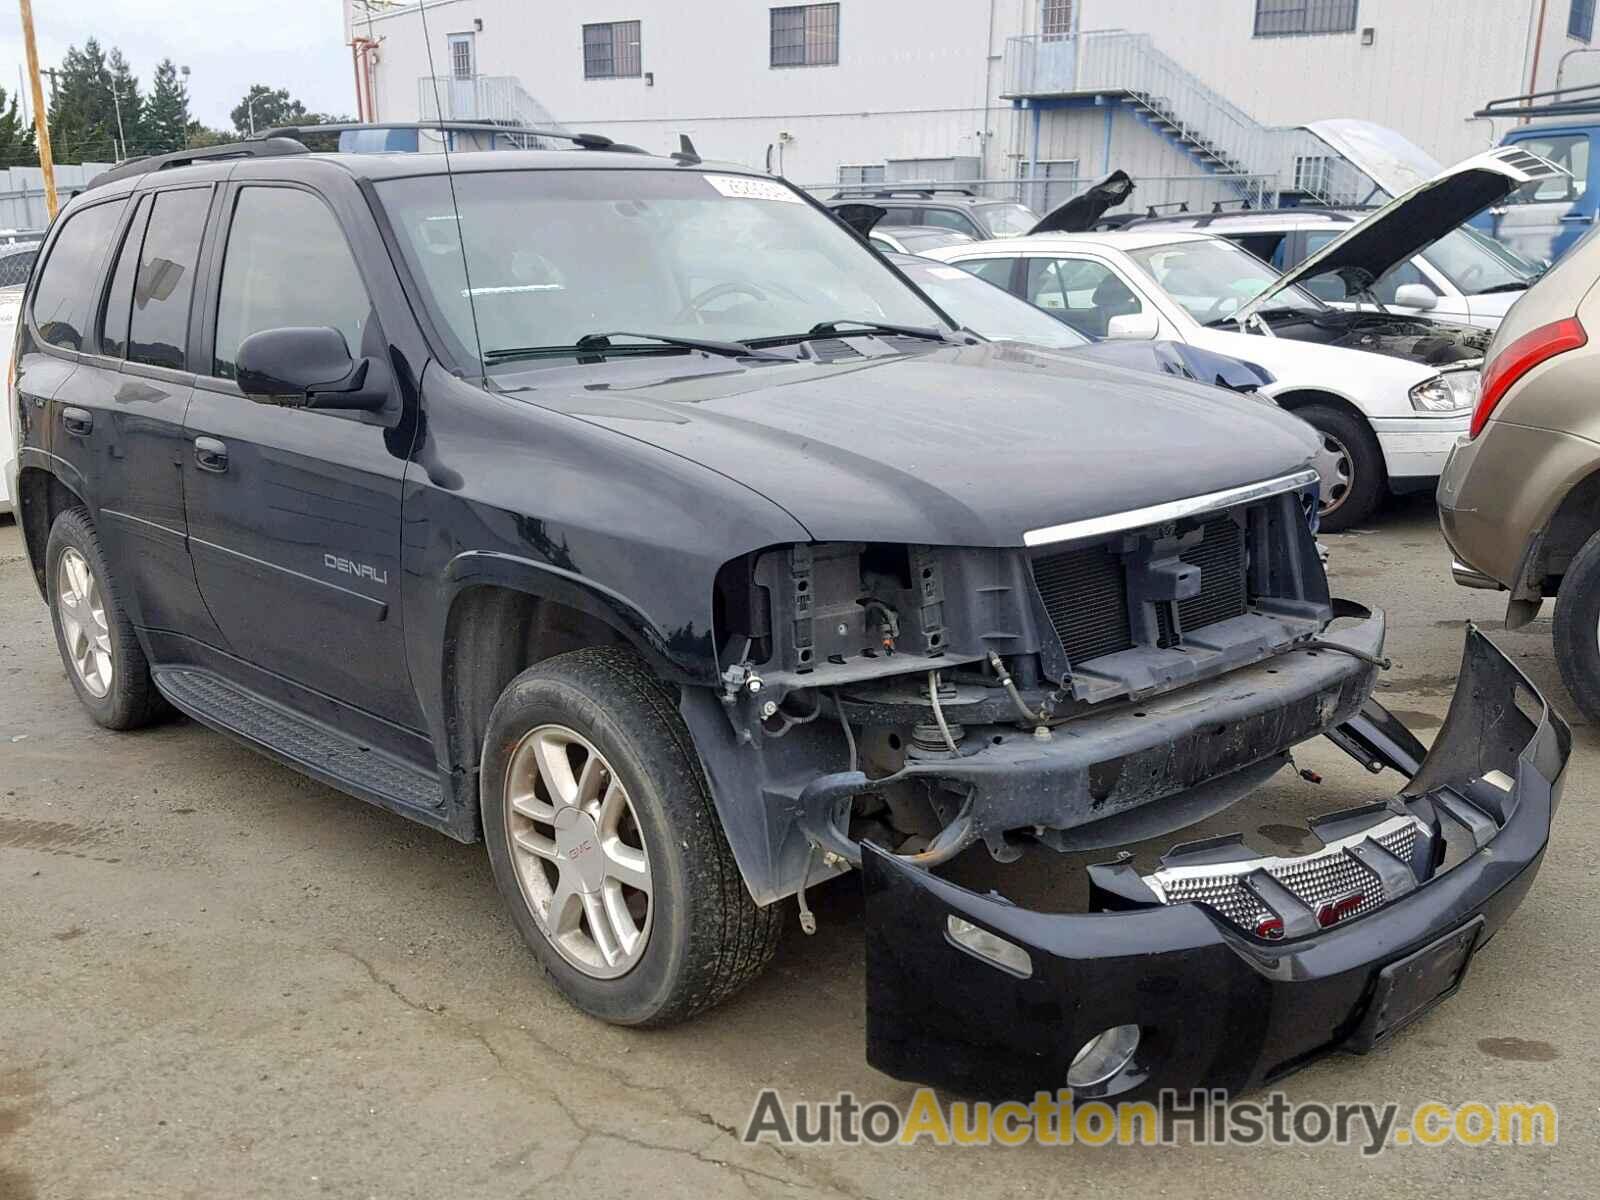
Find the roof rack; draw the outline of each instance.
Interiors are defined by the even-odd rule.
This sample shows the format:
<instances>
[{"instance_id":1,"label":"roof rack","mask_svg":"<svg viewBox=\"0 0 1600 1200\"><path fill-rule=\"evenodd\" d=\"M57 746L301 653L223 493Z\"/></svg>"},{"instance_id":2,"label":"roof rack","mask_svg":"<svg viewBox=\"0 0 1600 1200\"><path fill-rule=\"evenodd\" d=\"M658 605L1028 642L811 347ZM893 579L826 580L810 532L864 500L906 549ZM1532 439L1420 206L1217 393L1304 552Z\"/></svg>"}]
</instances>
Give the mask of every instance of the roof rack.
<instances>
[{"instance_id":1,"label":"roof rack","mask_svg":"<svg viewBox=\"0 0 1600 1200\"><path fill-rule=\"evenodd\" d=\"M360 122L299 125L278 127L257 135L262 138L298 138L323 134L380 130L424 130L446 132L464 132L544 138L572 143L582 149L644 154L648 152L638 147L617 142L602 134L565 131L491 122L445 121L422 121L418 122Z\"/></svg>"},{"instance_id":2,"label":"roof rack","mask_svg":"<svg viewBox=\"0 0 1600 1200\"><path fill-rule=\"evenodd\" d=\"M308 147L293 138L267 135L260 139L182 150L159 155L137 156L125 160L94 177L87 186L88 190L124 178L136 177L156 171L216 160L263 157L308 153Z\"/></svg>"},{"instance_id":3,"label":"roof rack","mask_svg":"<svg viewBox=\"0 0 1600 1200\"><path fill-rule=\"evenodd\" d=\"M1154 218L1158 216L1160 210L1166 208L1174 209L1178 213L1188 213L1189 209L1186 201L1180 201L1155 204L1151 204L1147 207L1146 218Z\"/></svg>"},{"instance_id":4,"label":"roof rack","mask_svg":"<svg viewBox=\"0 0 1600 1200\"><path fill-rule=\"evenodd\" d=\"M930 198L937 194L948 194L975 197L976 193L972 189L964 187L941 187L934 185L909 185L904 187L877 187L869 186L838 189L830 199L854 198L890 198L901 197Z\"/></svg>"},{"instance_id":5,"label":"roof rack","mask_svg":"<svg viewBox=\"0 0 1600 1200\"><path fill-rule=\"evenodd\" d=\"M1223 213L1227 205L1238 205L1241 211L1252 210L1254 206L1248 198L1241 198L1229 200L1214 200L1211 211L1214 215Z\"/></svg>"},{"instance_id":6,"label":"roof rack","mask_svg":"<svg viewBox=\"0 0 1600 1200\"><path fill-rule=\"evenodd\" d=\"M1475 117L1522 118L1533 116L1571 116L1600 114L1600 83L1530 92L1491 100L1473 114Z\"/></svg>"},{"instance_id":7,"label":"roof rack","mask_svg":"<svg viewBox=\"0 0 1600 1200\"><path fill-rule=\"evenodd\" d=\"M1362 210L1363 206L1348 206L1344 209L1318 205L1281 205L1269 208L1251 208L1232 213L1215 209L1209 213L1192 217L1180 213L1166 216L1158 215L1135 218L1133 222L1141 225L1182 222L1188 227L1202 229L1211 226L1217 219L1236 215L1256 217L1307 215L1324 215L1335 221L1353 223L1357 218L1350 215L1348 210Z\"/></svg>"}]
</instances>

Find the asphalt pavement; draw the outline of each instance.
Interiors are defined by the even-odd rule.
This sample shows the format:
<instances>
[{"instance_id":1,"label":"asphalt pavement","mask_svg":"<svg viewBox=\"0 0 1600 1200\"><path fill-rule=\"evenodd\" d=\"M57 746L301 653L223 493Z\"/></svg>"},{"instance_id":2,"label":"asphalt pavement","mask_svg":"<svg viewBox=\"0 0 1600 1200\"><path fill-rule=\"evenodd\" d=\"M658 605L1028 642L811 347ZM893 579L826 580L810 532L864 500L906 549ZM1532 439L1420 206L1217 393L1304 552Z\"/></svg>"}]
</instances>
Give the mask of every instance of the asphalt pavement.
<instances>
[{"instance_id":1,"label":"asphalt pavement","mask_svg":"<svg viewBox=\"0 0 1600 1200\"><path fill-rule=\"evenodd\" d=\"M743 1145L739 1135L763 1086L790 1098L908 1101L913 1089L876 1073L863 1060L861 896L850 878L813 892L821 927L808 939L792 915L775 968L729 1004L680 1029L643 1033L613 1029L574 1012L542 981L495 897L485 854L319 785L185 719L131 735L99 730L70 691L13 522L0 521L0 1200L358 1197L382 1198L715 1196L1004 1197L1118 1192L1143 1197L1536 1195L1593 1196L1600 1171L1594 998L1600 994L1600 740L1578 719L1555 674L1547 616L1515 634L1501 630L1503 600L1453 586L1431 504L1417 499L1389 512L1369 530L1327 537L1336 592L1387 609L1394 662L1380 693L1427 741L1439 727L1452 690L1466 621L1478 621L1574 722L1575 751L1545 866L1525 904L1474 961L1464 990L1370 1056L1326 1059L1282 1084L1291 1101L1549 1101L1560 1113L1555 1147L1401 1147L1367 1160L1353 1147L780 1147ZM1298 756L1326 778L1319 787L1285 773L1208 828L1242 830L1263 849L1293 847L1307 817L1388 794L1396 780L1369 776L1323 741ZM1017 896L1071 892L1076 860L1030 861Z\"/></svg>"}]
</instances>

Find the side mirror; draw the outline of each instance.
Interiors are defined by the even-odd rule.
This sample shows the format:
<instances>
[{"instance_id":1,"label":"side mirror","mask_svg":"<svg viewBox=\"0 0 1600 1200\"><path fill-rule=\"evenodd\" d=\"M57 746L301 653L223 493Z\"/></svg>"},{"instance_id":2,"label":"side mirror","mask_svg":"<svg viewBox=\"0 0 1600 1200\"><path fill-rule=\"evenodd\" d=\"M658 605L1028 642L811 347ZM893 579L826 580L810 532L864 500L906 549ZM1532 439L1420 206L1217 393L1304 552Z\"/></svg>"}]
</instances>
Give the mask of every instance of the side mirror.
<instances>
[{"instance_id":1,"label":"side mirror","mask_svg":"<svg viewBox=\"0 0 1600 1200\"><path fill-rule=\"evenodd\" d=\"M1142 310L1136 313L1115 315L1108 319L1106 336L1111 339L1153 339L1159 331L1159 322L1156 314L1148 310Z\"/></svg>"},{"instance_id":2,"label":"side mirror","mask_svg":"<svg viewBox=\"0 0 1600 1200\"><path fill-rule=\"evenodd\" d=\"M1395 306L1427 310L1431 310L1437 307L1438 297L1430 288L1422 284L1411 283L1399 285L1396 289L1393 302Z\"/></svg>"},{"instance_id":3,"label":"side mirror","mask_svg":"<svg viewBox=\"0 0 1600 1200\"><path fill-rule=\"evenodd\" d=\"M386 406L390 393L388 374L381 361L374 358L352 359L341 332L329 327L289 327L255 332L241 343L237 356L237 381L242 391L258 402L311 409L376 411Z\"/></svg>"}]
</instances>

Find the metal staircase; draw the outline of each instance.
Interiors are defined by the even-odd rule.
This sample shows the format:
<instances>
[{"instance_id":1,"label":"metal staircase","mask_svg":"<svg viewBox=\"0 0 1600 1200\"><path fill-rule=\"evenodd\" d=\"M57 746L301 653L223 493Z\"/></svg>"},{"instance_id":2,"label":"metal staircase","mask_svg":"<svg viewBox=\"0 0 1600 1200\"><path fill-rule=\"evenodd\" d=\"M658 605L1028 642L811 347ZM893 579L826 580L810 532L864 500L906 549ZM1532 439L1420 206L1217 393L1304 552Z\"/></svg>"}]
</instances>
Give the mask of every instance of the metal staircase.
<instances>
[{"instance_id":1,"label":"metal staircase","mask_svg":"<svg viewBox=\"0 0 1600 1200\"><path fill-rule=\"evenodd\" d=\"M1109 29L1059 37L1011 37L1006 44L1004 97L1029 106L1049 107L1051 103L1092 96L1124 104L1146 125L1184 150L1203 169L1221 175L1271 177L1316 203L1332 203L1337 172L1330 169L1331 147L1305 130L1264 126L1155 46L1149 35ZM1315 160L1318 170L1303 170L1306 160Z\"/></svg>"}]
</instances>

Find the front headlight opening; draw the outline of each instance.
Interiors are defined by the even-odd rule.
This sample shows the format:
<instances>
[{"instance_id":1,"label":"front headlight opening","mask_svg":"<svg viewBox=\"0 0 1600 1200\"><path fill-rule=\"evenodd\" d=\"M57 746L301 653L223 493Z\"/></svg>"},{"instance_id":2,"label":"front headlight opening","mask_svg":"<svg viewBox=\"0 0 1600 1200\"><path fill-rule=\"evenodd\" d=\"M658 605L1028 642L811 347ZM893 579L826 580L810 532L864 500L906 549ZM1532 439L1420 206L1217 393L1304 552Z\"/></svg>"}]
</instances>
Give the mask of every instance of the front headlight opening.
<instances>
[{"instance_id":1,"label":"front headlight opening","mask_svg":"<svg viewBox=\"0 0 1600 1200\"><path fill-rule=\"evenodd\" d=\"M1480 387L1480 373L1476 368L1448 372L1428 379L1412 387L1408 393L1414 411L1433 414L1452 414L1470 410L1476 406Z\"/></svg>"}]
</instances>

